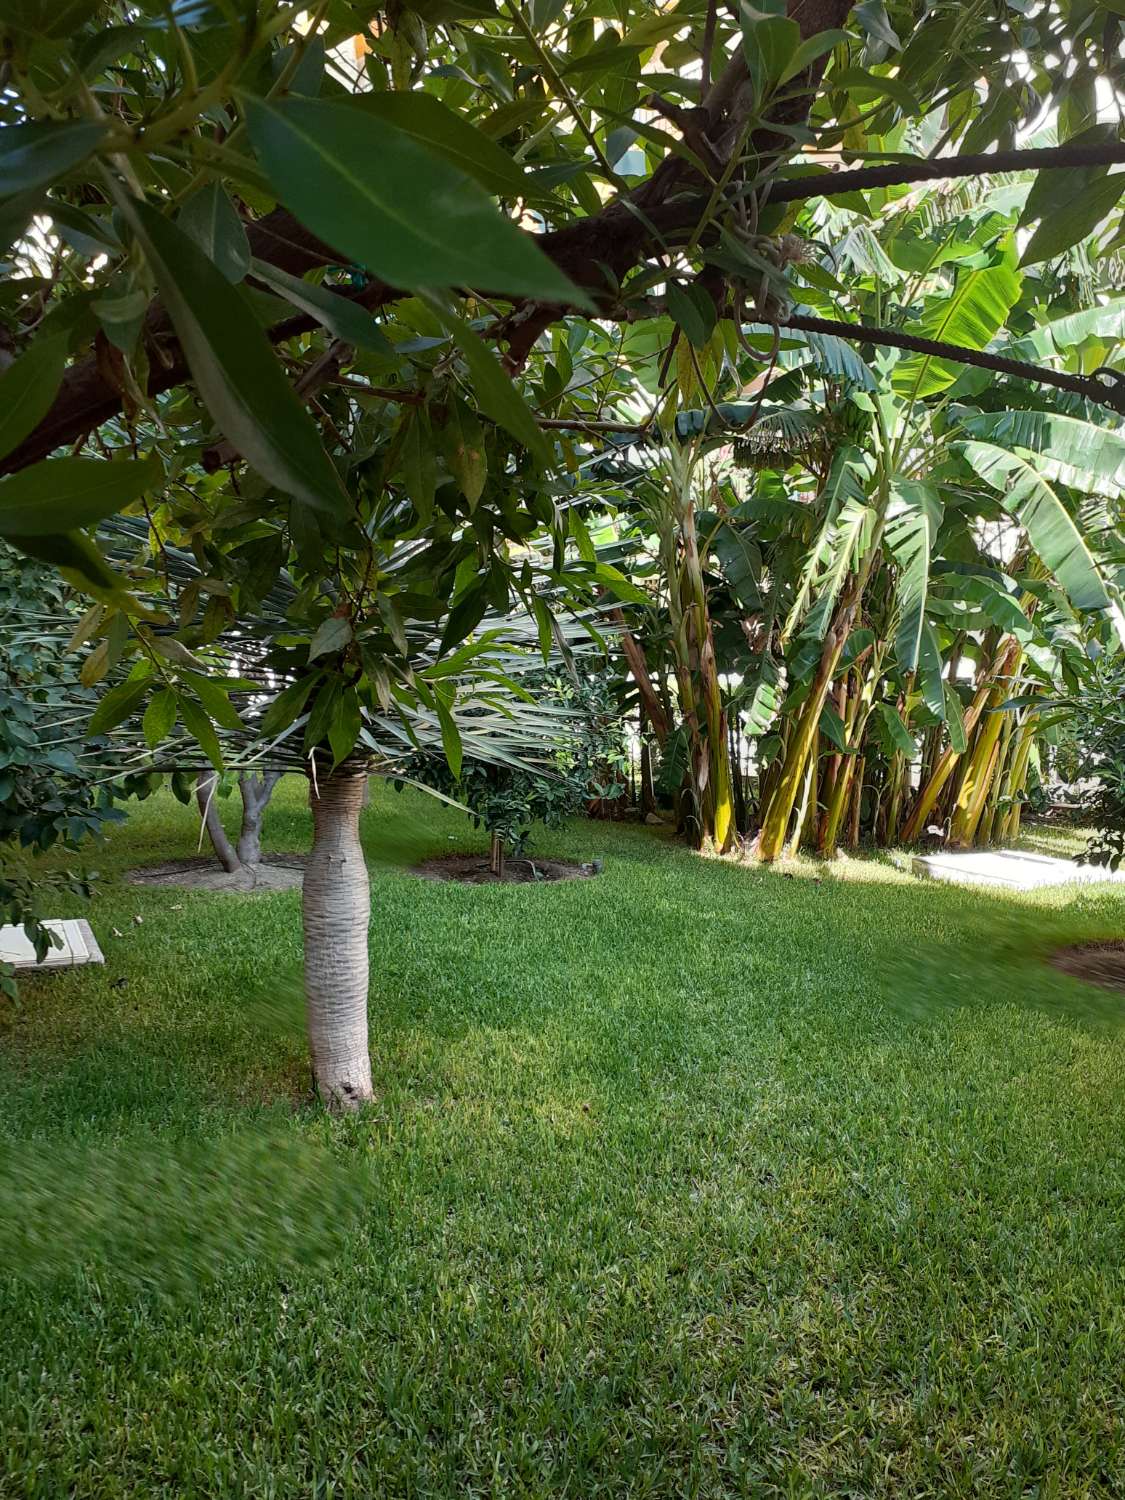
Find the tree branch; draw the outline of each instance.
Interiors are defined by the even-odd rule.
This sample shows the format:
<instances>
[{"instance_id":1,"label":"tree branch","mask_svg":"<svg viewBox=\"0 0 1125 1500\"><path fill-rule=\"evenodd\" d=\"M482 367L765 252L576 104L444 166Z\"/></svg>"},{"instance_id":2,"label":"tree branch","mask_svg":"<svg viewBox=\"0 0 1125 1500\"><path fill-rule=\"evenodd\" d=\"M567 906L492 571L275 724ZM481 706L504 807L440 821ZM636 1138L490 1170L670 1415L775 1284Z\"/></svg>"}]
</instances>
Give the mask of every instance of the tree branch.
<instances>
[{"instance_id":1,"label":"tree branch","mask_svg":"<svg viewBox=\"0 0 1125 1500\"><path fill-rule=\"evenodd\" d=\"M1038 169L1067 168L1125 163L1125 143L1114 142L1087 146L1067 145L1051 148L1036 148L897 162L885 165L825 172L775 181L769 190L768 201L772 203L799 201L817 197L831 197L858 190L926 181Z\"/></svg>"},{"instance_id":2,"label":"tree branch","mask_svg":"<svg viewBox=\"0 0 1125 1500\"><path fill-rule=\"evenodd\" d=\"M1038 384L1054 386L1107 406L1125 415L1125 373L1106 369L1089 376L1073 375L1034 364L894 330L796 314L782 320L782 327L896 348L1010 375Z\"/></svg>"}]
</instances>

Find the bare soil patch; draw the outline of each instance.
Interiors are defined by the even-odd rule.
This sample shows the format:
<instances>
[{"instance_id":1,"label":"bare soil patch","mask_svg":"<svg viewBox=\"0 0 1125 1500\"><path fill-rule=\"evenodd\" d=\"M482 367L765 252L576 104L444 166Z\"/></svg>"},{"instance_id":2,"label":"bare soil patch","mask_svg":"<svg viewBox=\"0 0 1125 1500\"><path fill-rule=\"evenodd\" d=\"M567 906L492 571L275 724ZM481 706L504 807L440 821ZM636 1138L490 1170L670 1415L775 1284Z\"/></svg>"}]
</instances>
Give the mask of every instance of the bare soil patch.
<instances>
[{"instance_id":1,"label":"bare soil patch","mask_svg":"<svg viewBox=\"0 0 1125 1500\"><path fill-rule=\"evenodd\" d=\"M127 877L132 884L150 887L164 887L196 891L250 894L297 888L301 888L307 856L302 853L265 855L260 865L233 873L225 872L214 857L201 856L139 867L129 871Z\"/></svg>"},{"instance_id":2,"label":"bare soil patch","mask_svg":"<svg viewBox=\"0 0 1125 1500\"><path fill-rule=\"evenodd\" d=\"M1074 977L1106 988L1125 993L1125 940L1109 940L1105 941L1080 944L1057 950L1049 957L1053 966Z\"/></svg>"},{"instance_id":3,"label":"bare soil patch","mask_svg":"<svg viewBox=\"0 0 1125 1500\"><path fill-rule=\"evenodd\" d=\"M452 854L431 858L413 867L411 872L429 880L448 881L479 885L494 884L539 884L579 878L589 878L598 873L594 865L522 856L506 860L504 876L498 877L492 873L487 856Z\"/></svg>"}]
</instances>

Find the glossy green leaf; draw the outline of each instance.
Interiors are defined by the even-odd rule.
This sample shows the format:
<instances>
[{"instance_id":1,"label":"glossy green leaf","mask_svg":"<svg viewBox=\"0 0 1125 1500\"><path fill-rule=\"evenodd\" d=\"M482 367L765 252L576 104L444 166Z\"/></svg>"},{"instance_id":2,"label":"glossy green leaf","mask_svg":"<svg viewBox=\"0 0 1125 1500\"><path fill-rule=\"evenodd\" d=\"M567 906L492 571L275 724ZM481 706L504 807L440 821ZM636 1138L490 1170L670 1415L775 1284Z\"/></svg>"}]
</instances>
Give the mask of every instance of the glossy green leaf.
<instances>
[{"instance_id":1,"label":"glossy green leaf","mask_svg":"<svg viewBox=\"0 0 1125 1500\"><path fill-rule=\"evenodd\" d=\"M1115 427L1102 426L1058 413L1033 410L1007 410L998 412L978 413L964 419L961 425L970 435L1008 448L1022 448L1034 452L1047 462L1038 466L1047 479L1062 477L1069 483L1079 485L1091 481L1103 481L1116 488L1125 484L1125 435Z\"/></svg>"},{"instance_id":2,"label":"glossy green leaf","mask_svg":"<svg viewBox=\"0 0 1125 1500\"><path fill-rule=\"evenodd\" d=\"M1082 610L1105 610L1111 602L1096 563L1063 502L1029 459L988 443L973 441L961 445L962 454L976 473L999 494L1004 507L1024 526L1030 541L1044 563L1054 573L1074 608Z\"/></svg>"},{"instance_id":3,"label":"glossy green leaf","mask_svg":"<svg viewBox=\"0 0 1125 1500\"><path fill-rule=\"evenodd\" d=\"M439 688L435 694L436 707L440 725L444 752L451 772L455 780L460 777L463 758L463 750L460 732L443 692Z\"/></svg>"},{"instance_id":4,"label":"glossy green leaf","mask_svg":"<svg viewBox=\"0 0 1125 1500\"><path fill-rule=\"evenodd\" d=\"M341 763L355 748L362 725L362 718L357 690L352 684L343 688L335 698L332 716L327 729L327 736L333 755L333 767Z\"/></svg>"},{"instance_id":5,"label":"glossy green leaf","mask_svg":"<svg viewBox=\"0 0 1125 1500\"><path fill-rule=\"evenodd\" d=\"M36 121L18 125L9 125L0 131L0 198L45 186L83 161L105 137L107 127L105 123L82 121Z\"/></svg>"},{"instance_id":6,"label":"glossy green leaf","mask_svg":"<svg viewBox=\"0 0 1125 1500\"><path fill-rule=\"evenodd\" d=\"M929 622L925 620L921 633L919 649L918 673L921 684L923 701L931 713L938 719L944 719L946 711L944 686L942 678L943 663L940 649L935 631Z\"/></svg>"},{"instance_id":7,"label":"glossy green leaf","mask_svg":"<svg viewBox=\"0 0 1125 1500\"><path fill-rule=\"evenodd\" d=\"M181 674L181 679L195 693L211 719L222 727L237 731L243 727L242 720L230 699L227 690L212 679L199 673L187 671Z\"/></svg>"},{"instance_id":8,"label":"glossy green leaf","mask_svg":"<svg viewBox=\"0 0 1125 1500\"><path fill-rule=\"evenodd\" d=\"M177 224L196 244L230 282L237 283L243 279L250 267L251 255L245 228L234 204L218 182L211 182L186 199L177 219Z\"/></svg>"},{"instance_id":9,"label":"glossy green leaf","mask_svg":"<svg viewBox=\"0 0 1125 1500\"><path fill-rule=\"evenodd\" d=\"M32 431L49 409L59 388L65 363L66 340L59 337L39 337L0 376L0 457L9 453Z\"/></svg>"},{"instance_id":10,"label":"glossy green leaf","mask_svg":"<svg viewBox=\"0 0 1125 1500\"><path fill-rule=\"evenodd\" d=\"M256 320L240 294L181 230L146 204L131 198L124 210L151 267L200 393L217 425L241 455L268 480L317 511L339 519L350 512L351 506L337 473L321 443L317 427L291 387Z\"/></svg>"},{"instance_id":11,"label":"glossy green leaf","mask_svg":"<svg viewBox=\"0 0 1125 1500\"><path fill-rule=\"evenodd\" d=\"M1058 256L1090 235L1115 206L1125 189L1125 172L1108 175L1078 188L1065 202L1042 218L1027 244L1021 258L1021 265L1028 266ZM1056 172L1054 176L1066 178L1067 173Z\"/></svg>"},{"instance_id":12,"label":"glossy green leaf","mask_svg":"<svg viewBox=\"0 0 1125 1500\"><path fill-rule=\"evenodd\" d=\"M146 613L126 592L128 585L105 561L94 544L80 530L44 535L21 535L8 538L12 545L25 554L55 567L77 588L132 614Z\"/></svg>"},{"instance_id":13,"label":"glossy green leaf","mask_svg":"<svg viewBox=\"0 0 1125 1500\"><path fill-rule=\"evenodd\" d=\"M152 678L146 677L138 679L129 679L111 688L101 700L91 717L88 726L88 733L92 735L104 734L128 718L141 701L151 684Z\"/></svg>"},{"instance_id":14,"label":"glossy green leaf","mask_svg":"<svg viewBox=\"0 0 1125 1500\"><path fill-rule=\"evenodd\" d=\"M313 690L321 680L321 673L315 673L292 684L281 692L268 707L262 718L260 729L262 737L269 739L287 729L302 712Z\"/></svg>"},{"instance_id":15,"label":"glossy green leaf","mask_svg":"<svg viewBox=\"0 0 1125 1500\"><path fill-rule=\"evenodd\" d=\"M468 285L491 291L589 306L589 301L540 251L532 238L503 216L476 182L401 130L348 104L292 99L277 105L248 97L246 107L250 136L265 170L283 201L308 227L369 272L402 289Z\"/></svg>"},{"instance_id":16,"label":"glossy green leaf","mask_svg":"<svg viewBox=\"0 0 1125 1500\"><path fill-rule=\"evenodd\" d=\"M142 723L142 732L149 749L154 749L168 737L175 723L178 712L177 696L171 688L165 688L154 695L145 710Z\"/></svg>"},{"instance_id":17,"label":"glossy green leaf","mask_svg":"<svg viewBox=\"0 0 1125 1500\"><path fill-rule=\"evenodd\" d=\"M886 702L876 705L881 717L890 742L896 750L908 757L912 757L916 748L914 739L895 706Z\"/></svg>"},{"instance_id":18,"label":"glossy green leaf","mask_svg":"<svg viewBox=\"0 0 1125 1500\"><path fill-rule=\"evenodd\" d=\"M332 290L297 277L267 263L255 259L251 265L252 275L293 305L311 316L338 339L356 348L396 358L394 347L378 328L371 313L356 303Z\"/></svg>"},{"instance_id":19,"label":"glossy green leaf","mask_svg":"<svg viewBox=\"0 0 1125 1500\"><path fill-rule=\"evenodd\" d=\"M5 253L23 235L34 216L41 208L45 201L44 192L39 188L32 188L20 193L0 198L0 253Z\"/></svg>"},{"instance_id":20,"label":"glossy green leaf","mask_svg":"<svg viewBox=\"0 0 1125 1500\"><path fill-rule=\"evenodd\" d=\"M1022 279L1011 263L1011 256L1007 252L997 264L984 268L959 272L952 291L931 297L922 316L911 330L921 336L978 350L983 349L1003 325L1021 290ZM898 393L921 398L942 390L956 379L963 367L953 362L922 355L915 355L897 364L892 379L893 388Z\"/></svg>"},{"instance_id":21,"label":"glossy green leaf","mask_svg":"<svg viewBox=\"0 0 1125 1500\"><path fill-rule=\"evenodd\" d=\"M179 704L180 717L189 734L195 739L214 768L220 772L223 767L223 758L219 739L207 714L201 705L191 698L183 696Z\"/></svg>"},{"instance_id":22,"label":"glossy green leaf","mask_svg":"<svg viewBox=\"0 0 1125 1500\"><path fill-rule=\"evenodd\" d=\"M163 484L164 471L160 458L154 453L145 459L118 461L71 457L46 459L0 482L0 536L15 537L66 532L95 523L123 509L141 495Z\"/></svg>"},{"instance_id":23,"label":"glossy green leaf","mask_svg":"<svg viewBox=\"0 0 1125 1500\"><path fill-rule=\"evenodd\" d=\"M967 747L967 737L963 709L960 697L952 684L946 682L944 692L945 717L951 747L957 755L963 753Z\"/></svg>"},{"instance_id":24,"label":"glossy green leaf","mask_svg":"<svg viewBox=\"0 0 1125 1500\"><path fill-rule=\"evenodd\" d=\"M433 95L413 89L409 91L374 91L355 96L352 102L365 112L405 133L473 178L491 194L503 197L518 197L534 194L533 184L523 169L495 142Z\"/></svg>"},{"instance_id":25,"label":"glossy green leaf","mask_svg":"<svg viewBox=\"0 0 1125 1500\"><path fill-rule=\"evenodd\" d=\"M899 666L906 673L917 668L929 581L931 559L943 511L940 495L931 484L899 478L893 482L892 499L886 531L886 540L899 566L897 601L899 619L895 648Z\"/></svg>"},{"instance_id":26,"label":"glossy green leaf","mask_svg":"<svg viewBox=\"0 0 1125 1500\"><path fill-rule=\"evenodd\" d=\"M353 630L351 622L347 617L333 615L322 622L313 636L309 649L309 661L311 662L322 656L336 653L344 649L353 640Z\"/></svg>"}]
</instances>

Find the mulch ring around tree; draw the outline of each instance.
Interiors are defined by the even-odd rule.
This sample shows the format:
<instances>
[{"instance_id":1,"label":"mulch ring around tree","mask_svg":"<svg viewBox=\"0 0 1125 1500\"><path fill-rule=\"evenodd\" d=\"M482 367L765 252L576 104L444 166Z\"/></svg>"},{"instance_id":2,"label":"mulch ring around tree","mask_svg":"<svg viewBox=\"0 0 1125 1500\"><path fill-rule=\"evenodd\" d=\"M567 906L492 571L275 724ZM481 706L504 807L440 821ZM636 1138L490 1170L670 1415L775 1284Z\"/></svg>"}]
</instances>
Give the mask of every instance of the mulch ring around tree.
<instances>
[{"instance_id":1,"label":"mulch ring around tree","mask_svg":"<svg viewBox=\"0 0 1125 1500\"><path fill-rule=\"evenodd\" d=\"M1105 940L1074 945L1056 950L1048 959L1053 966L1078 979L1120 992L1125 992L1125 940Z\"/></svg>"},{"instance_id":2,"label":"mulch ring around tree","mask_svg":"<svg viewBox=\"0 0 1125 1500\"><path fill-rule=\"evenodd\" d=\"M498 877L491 872L488 856L458 854L448 854L428 859L412 867L411 872L425 879L481 885L492 884L539 884L579 878L589 878L600 873L600 862L577 864L571 862L522 856L507 858L504 876Z\"/></svg>"},{"instance_id":3,"label":"mulch ring around tree","mask_svg":"<svg viewBox=\"0 0 1125 1500\"><path fill-rule=\"evenodd\" d=\"M261 864L231 873L224 870L213 856L200 856L139 867L128 872L127 878L132 884L149 887L163 887L196 891L249 894L298 888L302 885L307 856L296 852L264 855Z\"/></svg>"}]
</instances>

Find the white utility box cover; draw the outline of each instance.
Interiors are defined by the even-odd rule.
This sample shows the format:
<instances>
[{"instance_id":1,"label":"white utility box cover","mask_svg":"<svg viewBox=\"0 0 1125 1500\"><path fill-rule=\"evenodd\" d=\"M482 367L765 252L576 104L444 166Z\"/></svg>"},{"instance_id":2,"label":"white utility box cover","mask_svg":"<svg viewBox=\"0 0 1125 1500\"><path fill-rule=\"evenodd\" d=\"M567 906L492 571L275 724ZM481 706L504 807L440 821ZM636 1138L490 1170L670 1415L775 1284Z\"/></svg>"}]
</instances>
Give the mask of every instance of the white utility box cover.
<instances>
[{"instance_id":1,"label":"white utility box cover","mask_svg":"<svg viewBox=\"0 0 1125 1500\"><path fill-rule=\"evenodd\" d=\"M22 927L10 925L0 926L0 960L10 963L18 970L45 970L104 963L104 957L88 923L83 919L47 919L42 924L62 939L62 946L52 946L41 964L37 959L34 946L26 936Z\"/></svg>"}]
</instances>

